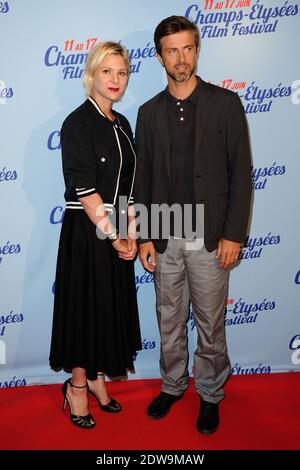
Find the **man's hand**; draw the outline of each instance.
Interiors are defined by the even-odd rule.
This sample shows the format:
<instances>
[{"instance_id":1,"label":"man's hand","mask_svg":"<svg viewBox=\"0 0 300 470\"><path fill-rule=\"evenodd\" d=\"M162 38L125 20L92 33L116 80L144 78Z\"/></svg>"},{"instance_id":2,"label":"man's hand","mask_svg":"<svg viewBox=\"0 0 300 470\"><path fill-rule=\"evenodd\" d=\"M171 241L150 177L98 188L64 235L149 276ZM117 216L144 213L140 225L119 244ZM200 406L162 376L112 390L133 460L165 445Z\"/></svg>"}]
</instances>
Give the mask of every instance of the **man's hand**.
<instances>
[{"instance_id":1,"label":"man's hand","mask_svg":"<svg viewBox=\"0 0 300 470\"><path fill-rule=\"evenodd\" d=\"M156 263L156 252L154 246L152 242L147 242L139 245L139 253L138 255L141 262L144 268L150 272L154 272L155 271ZM148 259L151 258L151 260Z\"/></svg>"},{"instance_id":2,"label":"man's hand","mask_svg":"<svg viewBox=\"0 0 300 470\"><path fill-rule=\"evenodd\" d=\"M221 269L227 269L229 266L237 261L240 251L240 243L234 242L229 240L221 239L218 244L217 258L220 258L220 265Z\"/></svg>"}]
</instances>

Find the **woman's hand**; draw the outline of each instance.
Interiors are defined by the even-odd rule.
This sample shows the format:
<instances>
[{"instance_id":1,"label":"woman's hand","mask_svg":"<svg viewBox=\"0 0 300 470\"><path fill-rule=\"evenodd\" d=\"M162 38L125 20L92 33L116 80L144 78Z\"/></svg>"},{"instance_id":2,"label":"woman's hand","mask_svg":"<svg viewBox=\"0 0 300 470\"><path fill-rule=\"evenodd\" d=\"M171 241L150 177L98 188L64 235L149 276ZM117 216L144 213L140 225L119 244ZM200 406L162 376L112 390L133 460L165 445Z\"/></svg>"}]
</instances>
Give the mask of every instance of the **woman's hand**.
<instances>
[{"instance_id":1,"label":"woman's hand","mask_svg":"<svg viewBox=\"0 0 300 470\"><path fill-rule=\"evenodd\" d=\"M128 254L128 247L127 240L125 240L117 238L116 240L112 242L112 245L115 250L118 251L120 257L120 254Z\"/></svg>"},{"instance_id":2,"label":"woman's hand","mask_svg":"<svg viewBox=\"0 0 300 470\"><path fill-rule=\"evenodd\" d=\"M137 241L129 236L128 235L127 240L121 240L127 244L127 252L121 252L118 248L119 256L119 257L125 260L132 260L135 258L137 251Z\"/></svg>"}]
</instances>

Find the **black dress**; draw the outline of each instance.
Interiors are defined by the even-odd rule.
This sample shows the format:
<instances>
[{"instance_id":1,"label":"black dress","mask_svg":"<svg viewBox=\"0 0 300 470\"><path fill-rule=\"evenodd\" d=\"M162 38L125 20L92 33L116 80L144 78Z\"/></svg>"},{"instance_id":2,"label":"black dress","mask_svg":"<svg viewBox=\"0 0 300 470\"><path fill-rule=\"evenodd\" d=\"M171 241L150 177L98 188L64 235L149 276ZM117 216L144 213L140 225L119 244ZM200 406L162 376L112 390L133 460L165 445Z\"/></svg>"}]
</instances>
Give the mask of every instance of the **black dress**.
<instances>
[{"instance_id":1,"label":"black dress","mask_svg":"<svg viewBox=\"0 0 300 470\"><path fill-rule=\"evenodd\" d=\"M133 360L136 351L141 350L141 343L134 273L134 262L121 260L109 240L98 239L95 226L84 211L76 194L76 187L83 191L86 187L89 195L98 191L108 207L118 209L117 202L119 196L131 197L135 160L135 156L132 147L132 136L128 121L118 113L114 124L96 109L95 103L88 100L67 118L63 125L61 134L63 165L66 188L65 197L67 204L60 237L56 276L53 324L50 357L50 365L54 370L64 369L68 371L76 367L84 368L88 379L97 379L97 371L104 371L109 377L121 376L134 369Z\"/></svg>"}]
</instances>

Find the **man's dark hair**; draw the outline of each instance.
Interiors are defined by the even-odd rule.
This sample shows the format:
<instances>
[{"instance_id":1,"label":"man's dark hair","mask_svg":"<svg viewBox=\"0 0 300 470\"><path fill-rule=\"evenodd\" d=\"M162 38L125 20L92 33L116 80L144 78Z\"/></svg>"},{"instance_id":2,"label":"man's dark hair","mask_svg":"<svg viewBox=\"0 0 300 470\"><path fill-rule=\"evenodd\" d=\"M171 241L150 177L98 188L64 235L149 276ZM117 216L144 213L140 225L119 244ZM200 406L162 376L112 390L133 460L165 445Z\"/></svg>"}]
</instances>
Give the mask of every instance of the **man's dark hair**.
<instances>
[{"instance_id":1,"label":"man's dark hair","mask_svg":"<svg viewBox=\"0 0 300 470\"><path fill-rule=\"evenodd\" d=\"M195 44L198 49L200 40L199 35L199 31L196 25L191 22L190 20L185 17L181 16L171 16L166 18L159 23L155 30L154 35L154 41L156 50L159 55L161 55L161 50L162 48L161 43L161 39L166 36L183 31L193 31L195 38Z\"/></svg>"}]
</instances>

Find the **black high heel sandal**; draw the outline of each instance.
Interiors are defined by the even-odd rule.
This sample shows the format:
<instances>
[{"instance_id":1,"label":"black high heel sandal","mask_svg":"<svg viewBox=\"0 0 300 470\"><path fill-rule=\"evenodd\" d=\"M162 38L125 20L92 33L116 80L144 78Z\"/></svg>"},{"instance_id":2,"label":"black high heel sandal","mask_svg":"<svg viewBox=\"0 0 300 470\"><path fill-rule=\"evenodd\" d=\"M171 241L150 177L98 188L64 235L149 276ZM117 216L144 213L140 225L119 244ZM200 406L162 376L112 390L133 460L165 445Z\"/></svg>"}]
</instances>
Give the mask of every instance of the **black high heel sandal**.
<instances>
[{"instance_id":1,"label":"black high heel sandal","mask_svg":"<svg viewBox=\"0 0 300 470\"><path fill-rule=\"evenodd\" d=\"M100 409L105 412L113 413L117 413L121 411L122 409L121 405L114 399L112 397L109 403L105 405L102 405L99 399L95 393L88 387L88 389L89 393L93 395L96 399L98 402ZM103 376L106 374L102 373L98 373L98 377Z\"/></svg>"},{"instance_id":2,"label":"black high heel sandal","mask_svg":"<svg viewBox=\"0 0 300 470\"><path fill-rule=\"evenodd\" d=\"M76 386L71 383L71 379L67 379L64 383L62 387L62 391L64 398L63 405L63 409L64 411L66 407L66 403L68 403L70 411L70 419L73 424L81 428L87 429L91 429L95 427L96 423L93 417L90 413L86 416L74 415L72 412L71 404L69 399L67 395L67 387L69 383L71 387L72 387L80 389L87 388L87 384L84 386Z\"/></svg>"}]
</instances>

